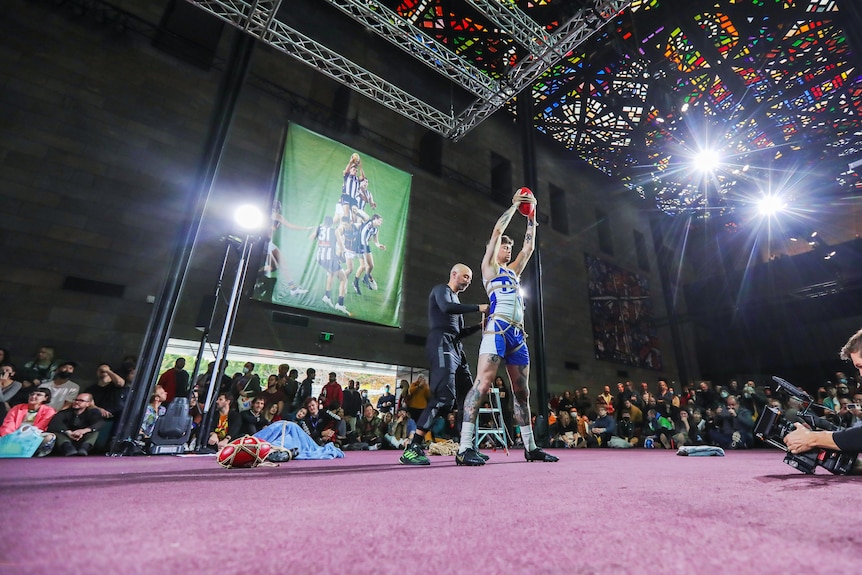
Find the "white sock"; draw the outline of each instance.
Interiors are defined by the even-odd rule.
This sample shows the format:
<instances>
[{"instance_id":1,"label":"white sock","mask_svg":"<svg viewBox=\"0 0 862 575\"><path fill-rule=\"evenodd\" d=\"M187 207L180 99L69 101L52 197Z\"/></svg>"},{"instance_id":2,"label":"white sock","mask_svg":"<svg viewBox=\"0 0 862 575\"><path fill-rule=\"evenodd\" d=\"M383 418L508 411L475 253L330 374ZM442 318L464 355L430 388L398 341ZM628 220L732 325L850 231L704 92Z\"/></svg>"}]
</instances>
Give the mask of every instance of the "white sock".
<instances>
[{"instance_id":1,"label":"white sock","mask_svg":"<svg viewBox=\"0 0 862 575\"><path fill-rule=\"evenodd\" d=\"M526 425L520 427L521 438L525 448L527 451L531 451L537 448L537 446L534 439L532 427L531 425Z\"/></svg>"},{"instance_id":2,"label":"white sock","mask_svg":"<svg viewBox=\"0 0 862 575\"><path fill-rule=\"evenodd\" d=\"M462 424L461 434L459 448L459 453L462 453L468 449L473 447L473 440L475 432L475 424L467 421L463 421Z\"/></svg>"}]
</instances>

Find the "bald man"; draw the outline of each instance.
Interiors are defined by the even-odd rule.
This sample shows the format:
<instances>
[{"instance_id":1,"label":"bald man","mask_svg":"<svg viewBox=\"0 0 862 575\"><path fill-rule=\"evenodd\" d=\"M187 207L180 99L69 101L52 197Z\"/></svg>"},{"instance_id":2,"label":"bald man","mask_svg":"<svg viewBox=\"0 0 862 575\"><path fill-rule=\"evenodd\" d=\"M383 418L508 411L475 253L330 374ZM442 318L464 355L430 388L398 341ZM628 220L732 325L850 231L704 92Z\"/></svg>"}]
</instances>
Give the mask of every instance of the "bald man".
<instances>
[{"instance_id":1,"label":"bald man","mask_svg":"<svg viewBox=\"0 0 862 575\"><path fill-rule=\"evenodd\" d=\"M445 417L455 404L456 392L456 380L464 378L472 383L472 377L460 339L481 330L481 323L466 327L462 314L476 312L486 313L489 304L461 304L458 294L464 291L472 281L472 269L460 263L453 266L450 271L448 283L436 285L429 294L428 316L430 332L427 339L426 351L430 367L429 382L432 397L416 423L417 429L412 441L403 452L399 462L406 465L430 465L429 461L424 452L424 437L437 416Z\"/></svg>"}]
</instances>

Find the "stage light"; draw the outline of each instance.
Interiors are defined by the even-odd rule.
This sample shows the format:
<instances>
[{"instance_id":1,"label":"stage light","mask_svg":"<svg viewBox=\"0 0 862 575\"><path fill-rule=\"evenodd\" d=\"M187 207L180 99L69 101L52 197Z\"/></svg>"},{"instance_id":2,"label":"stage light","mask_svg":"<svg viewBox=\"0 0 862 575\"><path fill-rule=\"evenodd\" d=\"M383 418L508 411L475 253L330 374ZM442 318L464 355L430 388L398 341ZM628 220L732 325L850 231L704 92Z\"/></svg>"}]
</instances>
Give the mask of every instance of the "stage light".
<instances>
[{"instance_id":1,"label":"stage light","mask_svg":"<svg viewBox=\"0 0 862 575\"><path fill-rule=\"evenodd\" d=\"M770 217L782 211L786 208L787 204L779 197L769 195L771 196L763 196L758 203L758 208L760 213L765 216Z\"/></svg>"},{"instance_id":2,"label":"stage light","mask_svg":"<svg viewBox=\"0 0 862 575\"><path fill-rule=\"evenodd\" d=\"M699 171L707 173L711 172L717 168L720 162L719 154L713 150L705 149L699 152L694 158L694 165Z\"/></svg>"},{"instance_id":3,"label":"stage light","mask_svg":"<svg viewBox=\"0 0 862 575\"><path fill-rule=\"evenodd\" d=\"M234 214L234 217L237 224L244 229L250 231L260 230L262 228L264 221L263 213L256 205L246 204L237 208Z\"/></svg>"}]
</instances>

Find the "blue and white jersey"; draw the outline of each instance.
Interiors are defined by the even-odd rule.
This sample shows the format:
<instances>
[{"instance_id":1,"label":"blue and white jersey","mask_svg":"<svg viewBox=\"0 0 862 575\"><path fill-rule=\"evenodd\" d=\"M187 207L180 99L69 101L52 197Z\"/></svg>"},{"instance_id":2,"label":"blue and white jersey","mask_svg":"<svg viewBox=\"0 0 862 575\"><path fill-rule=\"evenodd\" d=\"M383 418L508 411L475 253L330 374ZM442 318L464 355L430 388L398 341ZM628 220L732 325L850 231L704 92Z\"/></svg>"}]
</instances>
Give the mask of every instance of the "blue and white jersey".
<instances>
[{"instance_id":1,"label":"blue and white jersey","mask_svg":"<svg viewBox=\"0 0 862 575\"><path fill-rule=\"evenodd\" d=\"M520 290L519 276L512 270L499 265L497 275L490 280L482 280L490 301L490 306L488 312L490 318L503 319L517 325L523 324L524 318L524 305Z\"/></svg>"}]
</instances>

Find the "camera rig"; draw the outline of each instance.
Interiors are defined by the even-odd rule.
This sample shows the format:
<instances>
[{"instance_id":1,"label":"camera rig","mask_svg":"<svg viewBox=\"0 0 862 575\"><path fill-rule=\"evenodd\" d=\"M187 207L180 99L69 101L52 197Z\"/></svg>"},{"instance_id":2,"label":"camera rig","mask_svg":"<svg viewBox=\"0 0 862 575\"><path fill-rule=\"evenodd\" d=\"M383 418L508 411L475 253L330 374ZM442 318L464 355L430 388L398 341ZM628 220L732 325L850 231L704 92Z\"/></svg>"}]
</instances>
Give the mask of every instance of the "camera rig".
<instances>
[{"instance_id":1,"label":"camera rig","mask_svg":"<svg viewBox=\"0 0 862 575\"><path fill-rule=\"evenodd\" d=\"M817 408L825 409L825 406L815 403L812 397L804 390L777 376L772 376L773 380L776 384L775 390L778 394L795 399L800 405L796 413L790 415L777 408L766 406L755 424L754 433L755 437L786 452L784 462L806 474L814 474L817 465L836 475L843 475L851 472L857 458L857 454L825 449L813 450L798 454L791 454L783 441L784 437L795 429L795 423L803 423L815 431L839 431L843 428L815 414L813 410Z\"/></svg>"}]
</instances>

